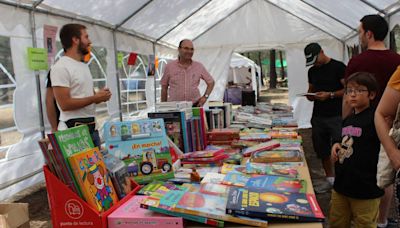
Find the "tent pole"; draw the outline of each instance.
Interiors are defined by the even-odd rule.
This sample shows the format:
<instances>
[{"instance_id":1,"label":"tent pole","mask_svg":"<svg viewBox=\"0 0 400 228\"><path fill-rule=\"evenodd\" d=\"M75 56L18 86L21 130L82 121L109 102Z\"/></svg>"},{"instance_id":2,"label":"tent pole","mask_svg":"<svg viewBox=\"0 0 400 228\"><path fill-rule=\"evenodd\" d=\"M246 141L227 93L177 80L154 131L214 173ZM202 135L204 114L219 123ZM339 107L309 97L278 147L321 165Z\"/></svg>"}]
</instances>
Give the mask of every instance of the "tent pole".
<instances>
[{"instance_id":1,"label":"tent pole","mask_svg":"<svg viewBox=\"0 0 400 228\"><path fill-rule=\"evenodd\" d=\"M44 140L45 137L45 130L43 114L43 108L41 92L40 79L40 75L38 69L34 71L36 83L36 89L38 105L39 113L39 119L41 135ZM36 28L34 12L35 12L35 8L31 8L33 9L30 12L30 22L32 37L32 44L35 49L37 47Z\"/></svg>"},{"instance_id":2,"label":"tent pole","mask_svg":"<svg viewBox=\"0 0 400 228\"><path fill-rule=\"evenodd\" d=\"M382 10L381 10L377 7L371 3L367 0L359 0L362 2L372 8L380 13L384 16L386 16L386 13Z\"/></svg>"},{"instance_id":3,"label":"tent pole","mask_svg":"<svg viewBox=\"0 0 400 228\"><path fill-rule=\"evenodd\" d=\"M116 77L117 93L118 109L119 115L119 119L122 123L123 120L121 103L120 90L120 80L118 62L118 54L116 36L116 32L115 30L111 33L113 33L113 37L114 53L115 61Z\"/></svg>"},{"instance_id":4,"label":"tent pole","mask_svg":"<svg viewBox=\"0 0 400 228\"><path fill-rule=\"evenodd\" d=\"M157 111L156 109L157 97L157 91L156 76L157 72L155 69L155 72L153 76L154 84L154 110ZM153 42L153 50L154 60L154 64L156 64L156 46L155 48L156 44L157 43ZM149 66L150 68L150 65ZM155 65L154 66L155 68Z\"/></svg>"},{"instance_id":5,"label":"tent pole","mask_svg":"<svg viewBox=\"0 0 400 228\"><path fill-rule=\"evenodd\" d=\"M128 21L138 13L150 3L154 0L149 0L138 9L130 15L124 19L119 23L115 26L115 29L117 29L127 22Z\"/></svg>"}]
</instances>

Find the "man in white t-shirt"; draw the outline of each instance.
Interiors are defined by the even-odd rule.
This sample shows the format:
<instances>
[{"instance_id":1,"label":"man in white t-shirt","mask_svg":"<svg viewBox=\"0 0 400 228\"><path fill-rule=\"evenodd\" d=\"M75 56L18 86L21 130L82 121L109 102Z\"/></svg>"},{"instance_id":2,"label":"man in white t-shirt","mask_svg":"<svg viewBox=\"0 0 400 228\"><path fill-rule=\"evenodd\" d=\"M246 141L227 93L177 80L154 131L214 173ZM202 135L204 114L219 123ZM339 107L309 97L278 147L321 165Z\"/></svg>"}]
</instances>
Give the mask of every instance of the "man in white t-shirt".
<instances>
[{"instance_id":1,"label":"man in white t-shirt","mask_svg":"<svg viewBox=\"0 0 400 228\"><path fill-rule=\"evenodd\" d=\"M89 69L88 65L83 62L83 57L89 53L89 47L91 43L85 26L78 24L65 24L60 31L60 38L65 54L56 63L51 69L51 78L53 90L60 112L60 122L57 130L61 130L83 124L88 125L95 145L100 147L100 140L98 132L95 125L95 104L108 101L111 96L111 91L107 88L100 89L98 92L94 92L92 76Z\"/></svg>"}]
</instances>

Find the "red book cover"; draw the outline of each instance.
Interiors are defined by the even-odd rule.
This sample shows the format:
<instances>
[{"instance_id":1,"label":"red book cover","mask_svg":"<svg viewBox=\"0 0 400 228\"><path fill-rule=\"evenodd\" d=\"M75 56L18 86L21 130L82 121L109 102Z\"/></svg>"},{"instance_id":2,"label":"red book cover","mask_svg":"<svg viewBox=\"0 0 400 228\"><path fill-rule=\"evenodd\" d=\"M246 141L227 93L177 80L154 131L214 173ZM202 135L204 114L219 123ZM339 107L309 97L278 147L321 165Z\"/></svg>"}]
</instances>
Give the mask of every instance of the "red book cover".
<instances>
[{"instance_id":1,"label":"red book cover","mask_svg":"<svg viewBox=\"0 0 400 228\"><path fill-rule=\"evenodd\" d=\"M250 147L244 150L243 151L243 156L249 156L254 152L260 151L264 151L271 150L280 146L280 145L279 141L273 140L263 143L261 143L257 145Z\"/></svg>"},{"instance_id":2,"label":"red book cover","mask_svg":"<svg viewBox=\"0 0 400 228\"><path fill-rule=\"evenodd\" d=\"M184 154L184 157L185 159L190 158L204 158L213 157L224 153L224 149L220 149L216 150L211 150L197 151L189 153Z\"/></svg>"},{"instance_id":3,"label":"red book cover","mask_svg":"<svg viewBox=\"0 0 400 228\"><path fill-rule=\"evenodd\" d=\"M214 129L207 133L207 139L210 141L226 141L231 140L240 139L240 130L238 129L232 129L226 128L224 129Z\"/></svg>"}]
</instances>

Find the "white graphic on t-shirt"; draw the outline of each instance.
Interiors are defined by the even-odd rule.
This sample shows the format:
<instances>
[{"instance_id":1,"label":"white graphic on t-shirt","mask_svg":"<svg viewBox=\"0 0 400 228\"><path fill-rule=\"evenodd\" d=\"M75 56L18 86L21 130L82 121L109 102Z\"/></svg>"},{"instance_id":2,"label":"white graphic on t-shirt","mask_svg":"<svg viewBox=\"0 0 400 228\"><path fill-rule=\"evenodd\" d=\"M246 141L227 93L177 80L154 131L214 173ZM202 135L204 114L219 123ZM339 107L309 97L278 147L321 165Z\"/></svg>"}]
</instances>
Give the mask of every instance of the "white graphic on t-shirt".
<instances>
[{"instance_id":1,"label":"white graphic on t-shirt","mask_svg":"<svg viewBox=\"0 0 400 228\"><path fill-rule=\"evenodd\" d=\"M353 148L352 146L354 141L353 140L352 136L348 135L345 135L342 139L341 148L338 153L339 161L340 164L343 164L345 158L349 158L353 153Z\"/></svg>"}]
</instances>

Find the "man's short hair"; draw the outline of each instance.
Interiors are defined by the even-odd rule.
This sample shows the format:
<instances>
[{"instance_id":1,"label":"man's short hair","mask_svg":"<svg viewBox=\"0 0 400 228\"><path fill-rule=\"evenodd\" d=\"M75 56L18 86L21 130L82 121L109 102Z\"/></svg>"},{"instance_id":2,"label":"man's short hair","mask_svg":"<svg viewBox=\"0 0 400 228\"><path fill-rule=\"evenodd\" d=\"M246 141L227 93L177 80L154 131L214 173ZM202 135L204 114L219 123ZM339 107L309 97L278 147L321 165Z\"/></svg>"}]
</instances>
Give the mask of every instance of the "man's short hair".
<instances>
[{"instance_id":1,"label":"man's short hair","mask_svg":"<svg viewBox=\"0 0 400 228\"><path fill-rule=\"evenodd\" d=\"M72 47L72 39L73 37L80 38L81 36L81 30L86 29L86 26L85 26L81 24L67 24L63 26L60 31L60 38L64 51Z\"/></svg>"},{"instance_id":2,"label":"man's short hair","mask_svg":"<svg viewBox=\"0 0 400 228\"><path fill-rule=\"evenodd\" d=\"M370 31L373 33L374 37L375 40L379 41L383 41L385 38L388 32L388 24L387 22L382 16L378 15L365 15L360 21L365 32Z\"/></svg>"}]
</instances>

